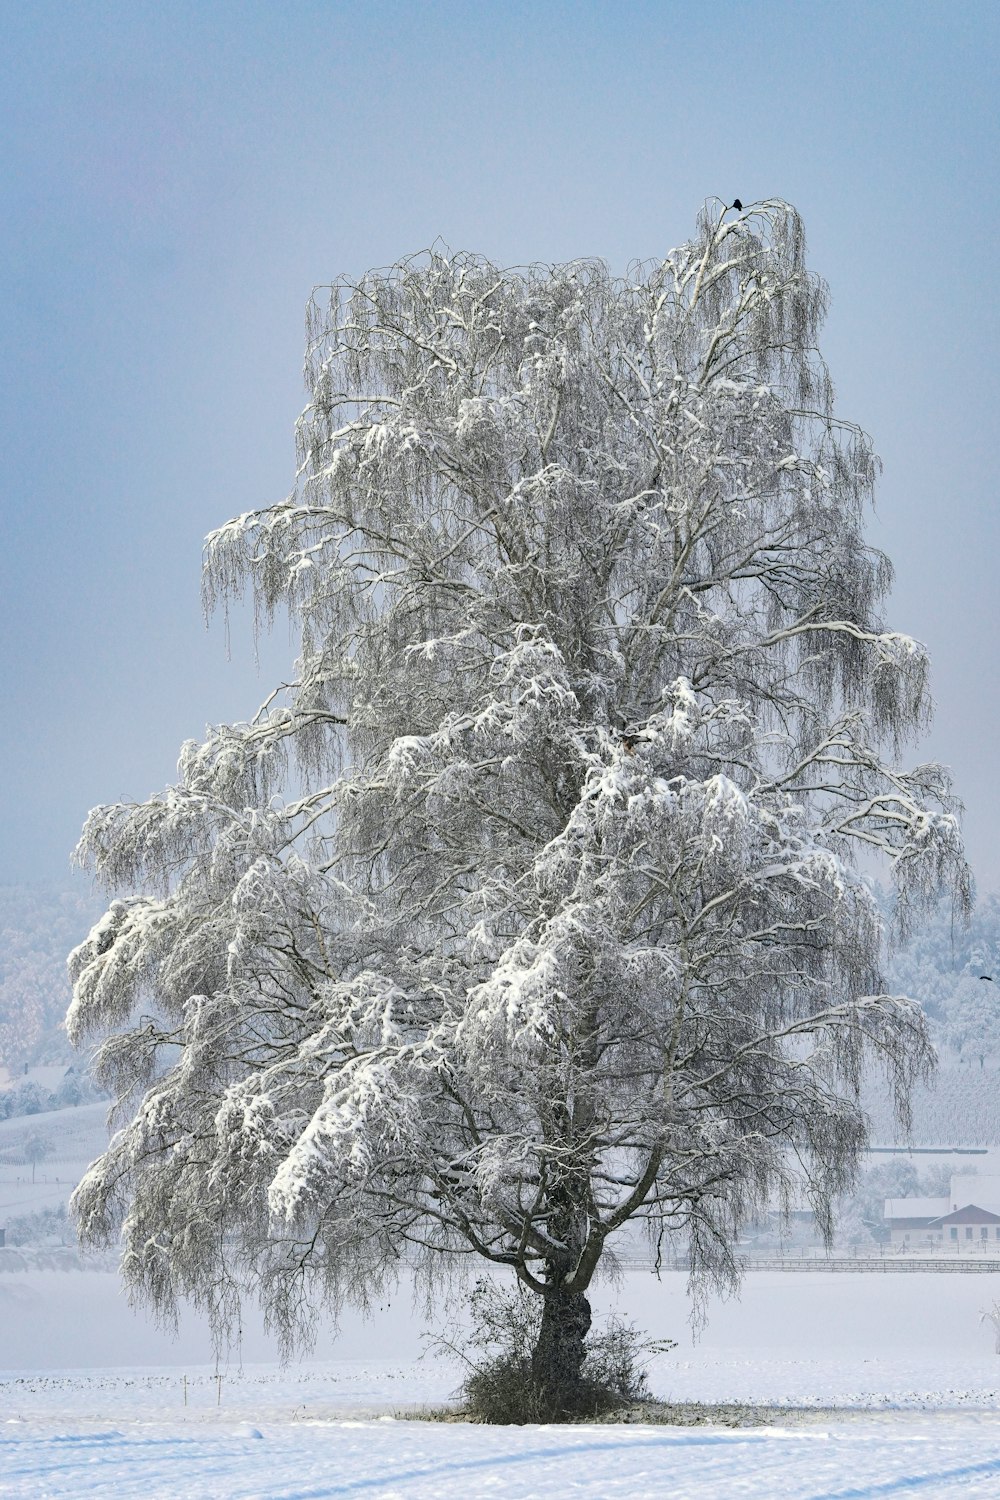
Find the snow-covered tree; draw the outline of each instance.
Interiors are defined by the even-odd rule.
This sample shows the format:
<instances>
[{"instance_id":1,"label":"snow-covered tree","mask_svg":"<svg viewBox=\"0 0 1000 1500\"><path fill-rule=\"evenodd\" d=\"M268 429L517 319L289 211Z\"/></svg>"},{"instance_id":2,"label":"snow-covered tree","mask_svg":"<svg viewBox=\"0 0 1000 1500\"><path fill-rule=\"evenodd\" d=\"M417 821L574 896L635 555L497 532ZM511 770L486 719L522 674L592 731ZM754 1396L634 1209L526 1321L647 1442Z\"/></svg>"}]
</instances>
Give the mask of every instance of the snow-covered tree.
<instances>
[{"instance_id":1,"label":"snow-covered tree","mask_svg":"<svg viewBox=\"0 0 1000 1500\"><path fill-rule=\"evenodd\" d=\"M35 1183L37 1166L48 1157L54 1153L54 1144L48 1133L37 1129L26 1132L22 1139L21 1150L26 1162L31 1165L32 1173L32 1183Z\"/></svg>"},{"instance_id":2,"label":"snow-covered tree","mask_svg":"<svg viewBox=\"0 0 1000 1500\"><path fill-rule=\"evenodd\" d=\"M977 903L967 925L955 923L947 906L928 912L906 944L892 955L888 968L891 985L918 999L930 1020L933 1039L940 1046L959 1055L960 1063L985 1065L1000 1060L1000 899L991 894Z\"/></svg>"},{"instance_id":3,"label":"snow-covered tree","mask_svg":"<svg viewBox=\"0 0 1000 1500\"><path fill-rule=\"evenodd\" d=\"M946 1003L944 1023L942 1028L944 1039L958 1054L960 1062L969 1065L976 1063L983 1070L987 1056L993 1061L1000 1056L1000 1001L996 983L984 982L980 976L981 963L973 963L956 980Z\"/></svg>"},{"instance_id":4,"label":"snow-covered tree","mask_svg":"<svg viewBox=\"0 0 1000 1500\"><path fill-rule=\"evenodd\" d=\"M204 586L210 607L252 586L262 615L286 607L302 631L297 669L248 723L221 726L182 750L177 784L148 802L93 810L78 851L118 898L74 955L73 1036L106 1032L97 1072L118 1095L121 1129L74 1196L84 1240L107 1243L123 1225L125 1277L163 1311L190 1296L226 1325L247 1285L290 1336L316 1296L365 1305L408 1255L432 1276L465 1255L507 1267L544 1300L535 1371L543 1389L572 1392L590 1319L587 1290L618 1232L634 1220L652 1237L686 1236L696 1285L735 1279L732 1245L743 1221L802 1175L827 1231L831 1198L849 1187L866 1126L854 1092L868 1056L883 1064L899 1110L931 1057L919 1008L883 992L880 914L857 864L881 855L895 874L901 920L944 885L966 901L967 877L946 773L934 764L901 769L900 747L928 718L925 650L881 619L891 567L862 534L877 463L861 430L833 416L830 382L816 347L826 290L805 268L802 224L788 204L771 200L734 214L709 205L692 242L619 280L599 261L505 271L476 256L434 252L338 286L311 310L298 482L286 502L236 518L207 539Z\"/></svg>"},{"instance_id":5,"label":"snow-covered tree","mask_svg":"<svg viewBox=\"0 0 1000 1500\"><path fill-rule=\"evenodd\" d=\"M28 1060L48 1056L62 1059L69 1051L62 1026L70 996L65 964L66 952L83 927L93 921L99 909L94 900L74 892L24 885L0 885L0 1062L15 1072Z\"/></svg>"}]
</instances>

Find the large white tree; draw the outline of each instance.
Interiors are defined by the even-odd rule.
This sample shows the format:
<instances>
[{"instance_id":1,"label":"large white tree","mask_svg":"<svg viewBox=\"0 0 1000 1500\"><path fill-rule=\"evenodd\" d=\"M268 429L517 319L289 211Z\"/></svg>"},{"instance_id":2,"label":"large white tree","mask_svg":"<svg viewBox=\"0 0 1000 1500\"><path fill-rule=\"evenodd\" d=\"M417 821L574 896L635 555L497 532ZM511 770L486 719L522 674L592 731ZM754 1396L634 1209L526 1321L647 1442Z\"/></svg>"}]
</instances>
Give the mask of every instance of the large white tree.
<instances>
[{"instance_id":1,"label":"large white tree","mask_svg":"<svg viewBox=\"0 0 1000 1500\"><path fill-rule=\"evenodd\" d=\"M73 1035L105 1034L98 1074L118 1094L121 1129L74 1196L84 1239L106 1243L123 1227L125 1277L163 1310L194 1297L226 1325L247 1286L291 1335L316 1297L366 1303L407 1255L432 1274L464 1254L506 1266L545 1300L534 1374L570 1405L590 1318L587 1290L616 1232L632 1221L689 1245L694 1280L731 1279L740 1223L802 1175L824 1228L831 1198L849 1187L866 1127L854 1093L867 1056L883 1064L899 1107L931 1057L919 1008L882 992L880 916L862 872L873 855L893 867L901 914L946 885L964 902L968 882L946 773L934 764L902 769L899 748L928 718L925 650L881 619L891 568L862 533L877 463L862 431L833 417L830 381L815 345L827 294L805 267L802 224L787 203L769 200L737 213L709 204L690 243L618 280L600 261L510 270L439 250L338 286L311 310L298 482L287 501L234 519L207 540L204 586L210 606L251 586L264 616L283 605L302 628L297 669L248 723L221 726L182 750L177 784L151 800L91 812L78 852L118 898L74 956Z\"/></svg>"}]
</instances>

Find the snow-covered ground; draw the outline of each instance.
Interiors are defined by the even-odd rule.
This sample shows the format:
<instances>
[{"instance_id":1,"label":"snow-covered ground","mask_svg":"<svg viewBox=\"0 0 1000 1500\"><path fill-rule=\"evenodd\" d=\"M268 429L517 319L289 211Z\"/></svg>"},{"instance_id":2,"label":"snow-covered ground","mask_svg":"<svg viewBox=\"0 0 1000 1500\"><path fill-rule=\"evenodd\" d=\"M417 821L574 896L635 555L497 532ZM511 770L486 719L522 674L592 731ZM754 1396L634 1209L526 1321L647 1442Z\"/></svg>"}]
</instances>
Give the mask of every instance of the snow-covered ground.
<instances>
[{"instance_id":1,"label":"snow-covered ground","mask_svg":"<svg viewBox=\"0 0 1000 1500\"><path fill-rule=\"evenodd\" d=\"M927 1274L750 1274L740 1300L713 1304L701 1339L690 1339L683 1274L626 1273L619 1288L603 1287L594 1302L629 1316L655 1336L679 1338L679 1349L657 1360L651 1373L655 1393L676 1399L759 1403L790 1408L774 1425L731 1431L710 1428L614 1427L496 1429L406 1419L415 1407L444 1403L457 1382L457 1369L421 1355L423 1321L405 1288L368 1323L348 1315L338 1335L322 1326L314 1358L282 1369L258 1320L247 1318L242 1358L213 1366L207 1330L194 1319L185 1319L175 1340L127 1307L111 1274L97 1271L0 1274L0 1496L196 1500L311 1500L351 1494L381 1500L470 1500L502 1494L504 1500L668 1496L673 1500L866 1500L870 1497L1000 1496L1000 1362L979 1312L995 1295L990 1276Z\"/></svg>"},{"instance_id":2,"label":"snow-covered ground","mask_svg":"<svg viewBox=\"0 0 1000 1500\"><path fill-rule=\"evenodd\" d=\"M142 1422L112 1418L104 1423L7 1421L2 1440L0 1494L40 1500L44 1497L169 1497L173 1500L318 1500L339 1496L367 1496L374 1500L473 1500L500 1495L506 1500L613 1500L730 1500L858 1500L886 1496L996 1497L1000 1490L1000 1425L994 1417L927 1417L889 1423L828 1421L809 1427L777 1427L735 1431L624 1426L504 1429L381 1419L184 1422L152 1414Z\"/></svg>"}]
</instances>

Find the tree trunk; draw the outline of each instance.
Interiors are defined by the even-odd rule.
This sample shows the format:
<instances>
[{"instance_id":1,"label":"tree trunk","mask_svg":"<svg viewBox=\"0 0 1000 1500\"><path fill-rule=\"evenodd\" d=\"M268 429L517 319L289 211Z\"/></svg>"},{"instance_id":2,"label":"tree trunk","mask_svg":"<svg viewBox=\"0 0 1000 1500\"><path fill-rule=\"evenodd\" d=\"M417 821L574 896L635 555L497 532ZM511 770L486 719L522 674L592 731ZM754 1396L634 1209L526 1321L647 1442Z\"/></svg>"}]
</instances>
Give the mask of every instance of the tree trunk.
<instances>
[{"instance_id":1,"label":"tree trunk","mask_svg":"<svg viewBox=\"0 0 1000 1500\"><path fill-rule=\"evenodd\" d=\"M585 1392L582 1370L585 1354L584 1343L591 1326L591 1306L585 1293L569 1291L555 1284L545 1291L541 1326L537 1344L532 1356L532 1373L544 1405L555 1418L576 1411L584 1404Z\"/></svg>"}]
</instances>

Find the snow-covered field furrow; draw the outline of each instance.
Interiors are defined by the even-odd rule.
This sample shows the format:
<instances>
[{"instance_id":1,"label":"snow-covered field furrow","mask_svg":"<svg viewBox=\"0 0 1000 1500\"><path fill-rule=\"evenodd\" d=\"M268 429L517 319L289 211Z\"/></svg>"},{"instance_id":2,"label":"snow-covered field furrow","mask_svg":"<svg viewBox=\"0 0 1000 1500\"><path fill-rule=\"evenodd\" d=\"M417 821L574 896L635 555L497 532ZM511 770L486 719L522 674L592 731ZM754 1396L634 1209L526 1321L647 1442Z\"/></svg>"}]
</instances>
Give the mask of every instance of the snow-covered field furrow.
<instances>
[{"instance_id":1,"label":"snow-covered field furrow","mask_svg":"<svg viewBox=\"0 0 1000 1500\"><path fill-rule=\"evenodd\" d=\"M38 1431L32 1423L8 1423L0 1431L0 1494L13 1500L126 1500L133 1496L153 1500L317 1500L348 1495L381 1500L471 1500L502 1495L505 1500L616 1500L726 1500L860 1500L878 1496L996 1497L1000 1490L1000 1425L994 1417L942 1415L909 1421L828 1422L816 1427L730 1431L606 1426L504 1429L387 1420L261 1424L154 1423L109 1425L71 1432Z\"/></svg>"}]
</instances>

